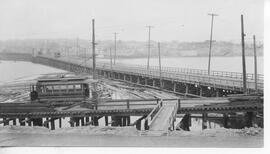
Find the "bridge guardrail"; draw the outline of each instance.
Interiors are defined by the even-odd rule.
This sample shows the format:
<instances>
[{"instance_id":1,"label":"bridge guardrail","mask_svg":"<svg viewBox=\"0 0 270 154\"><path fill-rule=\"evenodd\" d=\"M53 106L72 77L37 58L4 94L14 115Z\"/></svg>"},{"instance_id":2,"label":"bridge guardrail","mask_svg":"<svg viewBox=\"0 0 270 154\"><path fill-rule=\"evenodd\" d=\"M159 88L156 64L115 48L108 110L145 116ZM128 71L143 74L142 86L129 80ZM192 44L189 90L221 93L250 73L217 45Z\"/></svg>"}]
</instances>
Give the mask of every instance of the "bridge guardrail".
<instances>
[{"instance_id":1,"label":"bridge guardrail","mask_svg":"<svg viewBox=\"0 0 270 154\"><path fill-rule=\"evenodd\" d=\"M145 121L144 125L146 130L150 129L149 128L149 127L153 121L156 114L159 112L163 105L163 100L161 99L160 101L155 107L148 115L145 119Z\"/></svg>"},{"instance_id":2,"label":"bridge guardrail","mask_svg":"<svg viewBox=\"0 0 270 154\"><path fill-rule=\"evenodd\" d=\"M190 81L202 84L203 83L207 85L208 84L213 82L213 85L218 84L216 85L220 84L225 87L229 87L238 89L242 89L242 81L238 79L240 79L241 73L234 72L230 72L214 71L212 71L217 73L215 74L224 74L220 76L229 76L231 77L226 77L226 79L218 78L218 76L201 75L201 74L205 74L205 70L200 70L194 69L181 69L185 72L190 72L190 70L192 70L192 74L186 73L188 74L180 73L174 73L177 71L172 71L164 72L164 68L162 71L162 78L169 78L173 80L183 80ZM125 72L129 72L133 74L135 73L150 77L159 77L159 69L155 69L151 68L148 73L145 66L135 65L113 65L112 70L116 71ZM111 68L109 63L97 63L97 68L102 69L110 70ZM255 85L256 84L249 80L247 82L247 88L254 89ZM258 87L259 89L263 89L263 80L262 80L258 82ZM247 76L251 79L254 75L252 74ZM262 77L263 79L263 75L259 75L261 79ZM199 74L194 73L199 71ZM233 84L228 86L229 82L231 84ZM171 70L172 68L167 67ZM177 69L173 68L173 69L178 70L180 69ZM75 64L77 63L72 62Z\"/></svg>"}]
</instances>

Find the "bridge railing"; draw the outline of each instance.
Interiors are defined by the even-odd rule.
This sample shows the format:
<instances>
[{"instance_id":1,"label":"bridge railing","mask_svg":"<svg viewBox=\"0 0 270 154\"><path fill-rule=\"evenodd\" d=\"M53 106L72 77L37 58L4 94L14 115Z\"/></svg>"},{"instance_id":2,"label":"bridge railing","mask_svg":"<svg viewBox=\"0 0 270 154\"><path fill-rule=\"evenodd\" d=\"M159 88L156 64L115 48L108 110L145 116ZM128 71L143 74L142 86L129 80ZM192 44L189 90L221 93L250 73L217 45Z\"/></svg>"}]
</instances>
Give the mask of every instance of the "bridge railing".
<instances>
[{"instance_id":1,"label":"bridge railing","mask_svg":"<svg viewBox=\"0 0 270 154\"><path fill-rule=\"evenodd\" d=\"M158 103L154 108L148 115L145 119L145 124L144 122L145 129L147 129L148 131L149 127L153 121L155 117L155 115L159 112L163 105L163 100L159 100L161 101L159 102Z\"/></svg>"},{"instance_id":2,"label":"bridge railing","mask_svg":"<svg viewBox=\"0 0 270 154\"><path fill-rule=\"evenodd\" d=\"M200 84L204 83L207 84L212 83L214 86L215 84L229 85L235 87L242 87L243 85L242 81L236 78L227 78L225 79L218 76L209 76L207 75L203 76L195 74L181 73L169 72L171 71L166 72L162 71L162 78L166 78L175 79L179 80L190 81ZM119 65L121 66L115 66L113 69L113 70L118 71L122 71L129 72L134 74L135 73L141 74L145 76L153 77L157 77L161 74L159 74L159 70L155 69L150 69L148 74L145 67L131 66L124 66ZM247 80L247 88L251 88L251 89L255 87L255 85L254 81ZM258 84L257 84L259 89L263 89L263 82L258 82ZM109 67L107 64L103 64L103 68L105 68L109 69ZM239 73L237 74L242 74L240 73Z\"/></svg>"},{"instance_id":3,"label":"bridge railing","mask_svg":"<svg viewBox=\"0 0 270 154\"><path fill-rule=\"evenodd\" d=\"M173 80L182 80L195 83L209 85L209 84L213 84L214 86L219 84L219 86L223 85L225 87L223 88L231 87L240 88L241 90L242 84L241 77L242 73L232 72L212 71L215 75L211 76L207 75L200 75L202 74L206 74L206 70L190 69L173 68L169 67L163 67L162 70L162 78L169 78ZM125 73L128 72L132 74L138 74L150 77L159 77L159 71L158 67L153 66L151 67L150 68L149 72L147 71L146 66L140 65L124 65L117 64L112 66L112 70ZM110 70L111 68L110 64L108 63L97 63L97 68L105 70ZM255 85L254 81L252 80L248 80L247 83L247 88L254 89ZM263 89L263 80L259 80L258 85L258 89ZM254 74L248 74L248 78L250 79L254 78ZM259 75L259 78L263 79L263 75ZM219 77L221 76L226 77L226 79L222 78ZM190 73L180 73L182 72L192 72ZM72 62L76 64L76 61L72 61ZM90 65L88 66L91 66L91 62Z\"/></svg>"},{"instance_id":4,"label":"bridge railing","mask_svg":"<svg viewBox=\"0 0 270 154\"><path fill-rule=\"evenodd\" d=\"M163 73L167 73L168 72L178 74L194 74L208 76L208 72L207 70L197 69L184 68L168 67L162 67L161 69ZM214 76L230 78L241 79L243 78L243 74L239 72L233 72L221 71L217 71L213 70L212 72L211 70L210 76ZM137 65L125 64L119 63L121 64L112 65L113 69L122 68L123 68L124 65L126 69L127 68L139 69L141 73L147 72L147 67L144 65ZM110 68L110 64L107 62L99 62L98 64L97 62L97 66L102 67ZM246 76L248 80L255 80L255 75L251 73L247 73ZM264 77L265 76L261 74L257 74L257 76L258 82L262 82L263 84ZM157 66L150 66L150 71L159 71L159 67Z\"/></svg>"},{"instance_id":5,"label":"bridge railing","mask_svg":"<svg viewBox=\"0 0 270 154\"><path fill-rule=\"evenodd\" d=\"M207 70L195 69L183 68L167 67L163 67L161 68L162 74L168 73L181 74L189 74L205 76L209 76ZM237 79L241 79L243 78L243 74L238 72L234 72L218 71L211 71L210 77L211 76L221 77L228 78ZM113 65L113 69L122 68L132 68L137 71L140 70L140 73L144 73L144 74L148 73L147 70L146 66L142 65L135 65L119 64L117 65ZM149 72L159 72L159 67L157 66L151 66L149 70ZM255 80L255 75L251 73L247 73L246 76L248 80ZM263 83L264 77L265 76L261 74L257 74L257 76L258 82L259 82ZM107 63L101 63L100 65L107 66L108 68L109 64Z\"/></svg>"}]
</instances>

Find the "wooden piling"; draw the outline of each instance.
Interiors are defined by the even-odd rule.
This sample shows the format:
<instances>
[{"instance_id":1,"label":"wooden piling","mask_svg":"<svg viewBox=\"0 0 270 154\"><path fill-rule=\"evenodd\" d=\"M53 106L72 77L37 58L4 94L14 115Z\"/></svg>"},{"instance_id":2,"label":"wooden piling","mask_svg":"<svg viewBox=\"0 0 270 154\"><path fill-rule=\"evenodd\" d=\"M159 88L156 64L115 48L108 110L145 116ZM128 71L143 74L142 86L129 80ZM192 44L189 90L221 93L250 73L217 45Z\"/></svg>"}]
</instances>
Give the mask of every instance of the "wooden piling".
<instances>
[{"instance_id":1,"label":"wooden piling","mask_svg":"<svg viewBox=\"0 0 270 154\"><path fill-rule=\"evenodd\" d=\"M130 103L128 99L127 102L127 109L130 109Z\"/></svg>"},{"instance_id":2,"label":"wooden piling","mask_svg":"<svg viewBox=\"0 0 270 154\"><path fill-rule=\"evenodd\" d=\"M45 125L46 128L49 128L49 124L48 121ZM48 119L50 118L46 117L46 121L50 120Z\"/></svg>"},{"instance_id":3,"label":"wooden piling","mask_svg":"<svg viewBox=\"0 0 270 154\"><path fill-rule=\"evenodd\" d=\"M73 127L74 127L74 118L72 117L70 117L70 126Z\"/></svg>"},{"instance_id":4,"label":"wooden piling","mask_svg":"<svg viewBox=\"0 0 270 154\"><path fill-rule=\"evenodd\" d=\"M149 120L145 120L144 125L144 130L149 130L148 121Z\"/></svg>"},{"instance_id":5,"label":"wooden piling","mask_svg":"<svg viewBox=\"0 0 270 154\"><path fill-rule=\"evenodd\" d=\"M173 86L173 91L176 92L176 83L174 81Z\"/></svg>"},{"instance_id":6,"label":"wooden piling","mask_svg":"<svg viewBox=\"0 0 270 154\"><path fill-rule=\"evenodd\" d=\"M117 121L117 126L121 126L119 127L123 126L122 119L122 117L120 116L116 116L117 118L116 117Z\"/></svg>"},{"instance_id":7,"label":"wooden piling","mask_svg":"<svg viewBox=\"0 0 270 154\"><path fill-rule=\"evenodd\" d=\"M224 128L228 128L228 115L229 114L225 113L223 115L223 126Z\"/></svg>"},{"instance_id":8,"label":"wooden piling","mask_svg":"<svg viewBox=\"0 0 270 154\"><path fill-rule=\"evenodd\" d=\"M189 90L189 88L187 84L185 86L185 95L187 95Z\"/></svg>"},{"instance_id":9,"label":"wooden piling","mask_svg":"<svg viewBox=\"0 0 270 154\"><path fill-rule=\"evenodd\" d=\"M25 126L25 122L23 121L26 119L22 118L19 118L20 127L21 126Z\"/></svg>"},{"instance_id":10,"label":"wooden piling","mask_svg":"<svg viewBox=\"0 0 270 154\"><path fill-rule=\"evenodd\" d=\"M246 119L247 117L246 122L246 126L248 127L252 127L256 125L256 112L247 112L246 115Z\"/></svg>"},{"instance_id":11,"label":"wooden piling","mask_svg":"<svg viewBox=\"0 0 270 154\"><path fill-rule=\"evenodd\" d=\"M203 90L201 86L200 88L200 96L204 95L203 94Z\"/></svg>"},{"instance_id":12,"label":"wooden piling","mask_svg":"<svg viewBox=\"0 0 270 154\"><path fill-rule=\"evenodd\" d=\"M157 80L153 79L153 87L156 87L156 81Z\"/></svg>"},{"instance_id":13,"label":"wooden piling","mask_svg":"<svg viewBox=\"0 0 270 154\"><path fill-rule=\"evenodd\" d=\"M136 124L136 128L137 130L141 130L141 120L138 120Z\"/></svg>"},{"instance_id":14,"label":"wooden piling","mask_svg":"<svg viewBox=\"0 0 270 154\"><path fill-rule=\"evenodd\" d=\"M105 116L105 126L108 126L108 116Z\"/></svg>"},{"instance_id":15,"label":"wooden piling","mask_svg":"<svg viewBox=\"0 0 270 154\"><path fill-rule=\"evenodd\" d=\"M6 122L6 118L3 118L3 124L4 126L8 125Z\"/></svg>"},{"instance_id":16,"label":"wooden piling","mask_svg":"<svg viewBox=\"0 0 270 154\"><path fill-rule=\"evenodd\" d=\"M43 126L43 122L42 118L34 118L36 119L32 119L33 123L33 126Z\"/></svg>"},{"instance_id":17,"label":"wooden piling","mask_svg":"<svg viewBox=\"0 0 270 154\"><path fill-rule=\"evenodd\" d=\"M124 116L120 119L122 119L122 126L126 126L127 124L127 120L126 116Z\"/></svg>"},{"instance_id":18,"label":"wooden piling","mask_svg":"<svg viewBox=\"0 0 270 154\"><path fill-rule=\"evenodd\" d=\"M91 118L93 122L94 126L98 126L99 125L98 118L99 117L93 116Z\"/></svg>"},{"instance_id":19,"label":"wooden piling","mask_svg":"<svg viewBox=\"0 0 270 154\"><path fill-rule=\"evenodd\" d=\"M220 90L216 89L216 97L219 97L219 91Z\"/></svg>"},{"instance_id":20,"label":"wooden piling","mask_svg":"<svg viewBox=\"0 0 270 154\"><path fill-rule=\"evenodd\" d=\"M17 118L13 119L13 125L16 125L16 119Z\"/></svg>"},{"instance_id":21,"label":"wooden piling","mask_svg":"<svg viewBox=\"0 0 270 154\"><path fill-rule=\"evenodd\" d=\"M51 121L51 130L55 130L55 119L54 119L49 120Z\"/></svg>"},{"instance_id":22,"label":"wooden piling","mask_svg":"<svg viewBox=\"0 0 270 154\"><path fill-rule=\"evenodd\" d=\"M207 127L207 113L203 113L202 116L202 129L206 129Z\"/></svg>"},{"instance_id":23,"label":"wooden piling","mask_svg":"<svg viewBox=\"0 0 270 154\"><path fill-rule=\"evenodd\" d=\"M81 122L81 126L84 126L85 124L84 117L82 117L80 118Z\"/></svg>"},{"instance_id":24,"label":"wooden piling","mask_svg":"<svg viewBox=\"0 0 270 154\"><path fill-rule=\"evenodd\" d=\"M130 126L130 116L127 116L127 126Z\"/></svg>"},{"instance_id":25,"label":"wooden piling","mask_svg":"<svg viewBox=\"0 0 270 154\"><path fill-rule=\"evenodd\" d=\"M74 117L76 127L79 126L80 126L79 118L78 117Z\"/></svg>"},{"instance_id":26,"label":"wooden piling","mask_svg":"<svg viewBox=\"0 0 270 154\"><path fill-rule=\"evenodd\" d=\"M184 116L178 125L179 127L177 129L178 131L180 127L181 129L186 131L190 131L189 125L190 127L191 125L190 118L190 114L185 114Z\"/></svg>"},{"instance_id":27,"label":"wooden piling","mask_svg":"<svg viewBox=\"0 0 270 154\"><path fill-rule=\"evenodd\" d=\"M62 118L60 116L59 121L59 128L62 128Z\"/></svg>"},{"instance_id":28,"label":"wooden piling","mask_svg":"<svg viewBox=\"0 0 270 154\"><path fill-rule=\"evenodd\" d=\"M86 124L87 123L89 122L89 117L85 117Z\"/></svg>"},{"instance_id":29,"label":"wooden piling","mask_svg":"<svg viewBox=\"0 0 270 154\"><path fill-rule=\"evenodd\" d=\"M28 126L32 126L32 120L30 119L27 120Z\"/></svg>"},{"instance_id":30,"label":"wooden piling","mask_svg":"<svg viewBox=\"0 0 270 154\"><path fill-rule=\"evenodd\" d=\"M192 124L191 119L191 114L187 114L188 120L188 125L190 128Z\"/></svg>"}]
</instances>

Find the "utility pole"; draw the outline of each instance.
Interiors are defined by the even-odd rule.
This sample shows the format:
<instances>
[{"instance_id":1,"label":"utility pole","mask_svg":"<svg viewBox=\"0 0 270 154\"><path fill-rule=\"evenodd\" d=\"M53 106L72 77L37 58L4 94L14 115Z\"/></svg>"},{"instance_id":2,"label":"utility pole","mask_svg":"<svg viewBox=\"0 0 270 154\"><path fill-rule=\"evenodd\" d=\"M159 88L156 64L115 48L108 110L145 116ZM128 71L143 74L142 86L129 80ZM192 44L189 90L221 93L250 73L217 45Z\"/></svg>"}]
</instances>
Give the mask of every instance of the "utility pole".
<instances>
[{"instance_id":1,"label":"utility pole","mask_svg":"<svg viewBox=\"0 0 270 154\"><path fill-rule=\"evenodd\" d=\"M151 28L153 28L153 26L146 26L148 29L148 53L147 57L148 55L147 60L147 71L149 74L149 68L150 54L150 40L151 32Z\"/></svg>"},{"instance_id":2,"label":"utility pole","mask_svg":"<svg viewBox=\"0 0 270 154\"><path fill-rule=\"evenodd\" d=\"M110 49L110 64L111 74L112 72L112 56L111 47Z\"/></svg>"},{"instance_id":3,"label":"utility pole","mask_svg":"<svg viewBox=\"0 0 270 154\"><path fill-rule=\"evenodd\" d=\"M116 58L116 42L117 40L116 35L119 34L115 32L114 34L113 32L114 36L114 64L115 66Z\"/></svg>"},{"instance_id":4,"label":"utility pole","mask_svg":"<svg viewBox=\"0 0 270 154\"><path fill-rule=\"evenodd\" d=\"M257 60L256 45L256 40L255 35L253 35L253 39L254 51L254 71L255 85L255 90L257 93Z\"/></svg>"},{"instance_id":5,"label":"utility pole","mask_svg":"<svg viewBox=\"0 0 270 154\"><path fill-rule=\"evenodd\" d=\"M241 15L241 36L242 52L242 60L243 76L243 91L245 95L247 93L246 78L246 71L245 56L245 40L244 36L245 38L244 27L243 15Z\"/></svg>"},{"instance_id":6,"label":"utility pole","mask_svg":"<svg viewBox=\"0 0 270 154\"><path fill-rule=\"evenodd\" d=\"M79 39L77 37L76 41L76 45L77 49L76 56L78 56L79 48Z\"/></svg>"},{"instance_id":7,"label":"utility pole","mask_svg":"<svg viewBox=\"0 0 270 154\"><path fill-rule=\"evenodd\" d=\"M207 14L210 15L212 17L211 22L211 26L210 41L209 54L208 69L208 75L210 75L210 71L212 70L210 70L211 60L211 56L212 42L213 27L213 24L214 16L218 16L219 15L212 13Z\"/></svg>"},{"instance_id":8,"label":"utility pole","mask_svg":"<svg viewBox=\"0 0 270 154\"><path fill-rule=\"evenodd\" d=\"M160 42L158 42L158 49L159 63L159 67L160 81L160 87L162 88L163 87L162 84L162 76L161 63L161 59L160 46Z\"/></svg>"},{"instance_id":9,"label":"utility pole","mask_svg":"<svg viewBox=\"0 0 270 154\"><path fill-rule=\"evenodd\" d=\"M84 49L84 63L85 69L85 73L87 73L86 62L86 57L87 59L86 54L87 51L85 47Z\"/></svg>"},{"instance_id":10,"label":"utility pole","mask_svg":"<svg viewBox=\"0 0 270 154\"><path fill-rule=\"evenodd\" d=\"M92 51L93 65L93 79L96 79L96 60L95 55L96 57L95 52L95 44L96 46L95 39L95 19L92 19Z\"/></svg>"}]
</instances>

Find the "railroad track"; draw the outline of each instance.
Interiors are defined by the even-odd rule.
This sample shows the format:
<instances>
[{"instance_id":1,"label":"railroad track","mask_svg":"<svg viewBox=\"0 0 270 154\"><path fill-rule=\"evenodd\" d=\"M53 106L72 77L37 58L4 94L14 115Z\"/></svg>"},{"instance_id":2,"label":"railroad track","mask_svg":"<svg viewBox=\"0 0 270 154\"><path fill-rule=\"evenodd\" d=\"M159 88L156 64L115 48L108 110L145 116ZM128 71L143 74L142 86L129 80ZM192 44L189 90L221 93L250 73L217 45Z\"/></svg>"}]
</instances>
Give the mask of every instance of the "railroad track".
<instances>
[{"instance_id":1,"label":"railroad track","mask_svg":"<svg viewBox=\"0 0 270 154\"><path fill-rule=\"evenodd\" d=\"M146 115L150 113L154 107L156 103L153 103L153 107L150 106L146 108L145 105L137 104L129 104L129 106L134 106L136 105L140 107L130 109L126 108L118 109L110 109L112 105L108 105L107 110L105 104L105 109L96 109L72 110L72 108L66 111L57 111L49 106L38 106L40 105L32 106L29 103L27 106L19 105L16 106L16 110L11 111L11 109L6 111L6 108L0 105L0 118L24 118L28 117L29 118L52 117L75 117L94 116L117 115L121 116L126 115ZM183 107L179 106L177 113L182 113L180 114L187 113L220 113L243 112L263 112L263 103L255 102L243 102L239 104L235 103L212 104L206 105L198 105L191 107ZM126 107L126 103L117 105L119 106Z\"/></svg>"}]
</instances>

